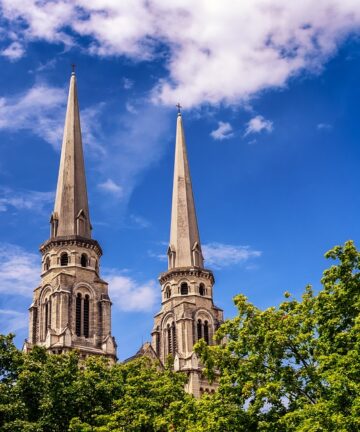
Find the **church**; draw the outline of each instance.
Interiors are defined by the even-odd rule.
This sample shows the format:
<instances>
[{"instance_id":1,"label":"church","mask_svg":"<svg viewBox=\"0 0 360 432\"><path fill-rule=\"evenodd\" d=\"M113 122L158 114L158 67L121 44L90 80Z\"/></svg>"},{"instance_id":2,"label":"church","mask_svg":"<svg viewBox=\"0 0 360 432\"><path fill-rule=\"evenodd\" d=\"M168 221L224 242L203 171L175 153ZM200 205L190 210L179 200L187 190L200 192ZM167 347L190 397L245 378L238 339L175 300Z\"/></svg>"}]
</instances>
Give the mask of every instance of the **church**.
<instances>
[{"instance_id":1,"label":"church","mask_svg":"<svg viewBox=\"0 0 360 432\"><path fill-rule=\"evenodd\" d=\"M34 345L44 346L49 353L60 354L76 349L82 358L91 355L106 356L112 364L117 361L117 345L111 330L111 303L108 284L101 277L100 271L101 247L97 240L93 240L88 201L75 71L71 75L54 209L50 219L50 237L39 247L42 258L40 286L34 289L33 301L29 309L29 335L24 345L24 351L30 351ZM202 373L202 366L193 350L194 343L203 338L207 344L214 344L213 335L223 320L223 311L214 305L213 299L214 277L212 270L205 269L197 220L185 139L183 121L179 106L177 118L170 237L167 253L168 259L167 269L159 276L161 295L160 311L155 315L150 344L146 342L134 356L145 355L158 360L162 366L170 354L174 359L174 370L184 372L188 375L187 391L198 397L204 392L213 392L217 387L216 383L209 383Z\"/></svg>"}]
</instances>

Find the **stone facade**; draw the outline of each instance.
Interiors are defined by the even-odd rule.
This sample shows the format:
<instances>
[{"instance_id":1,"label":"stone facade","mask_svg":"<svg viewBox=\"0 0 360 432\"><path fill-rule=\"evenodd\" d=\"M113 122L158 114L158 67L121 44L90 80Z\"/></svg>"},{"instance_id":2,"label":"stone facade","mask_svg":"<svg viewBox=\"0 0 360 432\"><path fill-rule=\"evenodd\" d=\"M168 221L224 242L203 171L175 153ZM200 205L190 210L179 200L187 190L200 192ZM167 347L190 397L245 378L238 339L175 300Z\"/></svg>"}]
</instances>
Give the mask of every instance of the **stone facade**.
<instances>
[{"instance_id":1,"label":"stone facade","mask_svg":"<svg viewBox=\"0 0 360 432\"><path fill-rule=\"evenodd\" d=\"M208 270L196 268L177 268L162 274L160 280L162 296L162 304L161 311L155 315L152 337L152 346L162 363L165 363L167 356L171 354L174 358L174 369L188 373L189 379L186 390L198 397L202 392L216 389L217 383L210 384L202 375L202 367L196 355L193 351L193 345L203 337L208 344L213 344L213 335L223 320L223 311L215 306L212 299L214 279L212 272Z\"/></svg>"},{"instance_id":2,"label":"stone facade","mask_svg":"<svg viewBox=\"0 0 360 432\"><path fill-rule=\"evenodd\" d=\"M49 352L57 354L78 348L83 359L88 355L102 355L108 357L112 363L116 361L116 343L111 334L111 303L108 291L108 285L100 276L101 247L91 236L92 232L88 203L75 73L71 77L55 203L50 222L50 238L39 247L42 255L41 284L35 290L30 312L29 338L25 343L24 350L29 351L36 345L44 346ZM160 360L160 368L164 365L168 356L173 355L175 370L187 373L189 379L186 390L198 397L204 392L214 392L217 386L216 382L210 384L202 374L203 367L193 350L194 343L203 338L207 344L214 344L213 336L223 320L223 311L214 305L213 298L214 277L212 271L205 268L198 227L181 113L179 111L177 123L170 238L168 250L168 270L159 276L162 299L160 312L155 315L151 343L144 344L134 357L143 355Z\"/></svg>"},{"instance_id":3,"label":"stone facade","mask_svg":"<svg viewBox=\"0 0 360 432\"><path fill-rule=\"evenodd\" d=\"M115 362L116 358L116 345L114 340L111 336L111 304L108 293L108 284L99 277L99 262L101 255L101 249L96 241L73 236L49 241L41 245L42 263L41 285L35 289L33 301L30 310L29 337L25 345L27 351L35 345L44 346L51 353L61 353L74 349L78 349L83 357L87 355L105 355Z\"/></svg>"},{"instance_id":4,"label":"stone facade","mask_svg":"<svg viewBox=\"0 0 360 432\"><path fill-rule=\"evenodd\" d=\"M88 355L102 355L108 357L112 362L116 362L116 341L111 335L111 303L108 292L108 285L100 276L100 259L103 251L97 241L91 238L91 226L88 205L79 113L75 74L71 76L58 181L54 209L50 221L50 239L41 245L40 250L42 256L41 285L34 290L33 302L30 307L29 338L25 341L24 350L29 351L35 345L44 346L48 352L58 354L74 349L78 349L82 358Z\"/></svg>"},{"instance_id":5,"label":"stone facade","mask_svg":"<svg viewBox=\"0 0 360 432\"><path fill-rule=\"evenodd\" d=\"M223 311L213 304L213 295L214 277L211 271L204 268L204 264L198 227L191 181L181 114L179 113L177 123L171 224L170 237L170 243L168 249L168 270L160 275L159 279L161 287L162 300L160 312L154 316L154 325L152 333L152 347L160 360L164 364L168 355L172 355L174 359L174 370L186 372L189 378L186 390L198 397L204 392L213 392L218 387L216 382L210 384L202 374L202 366L193 350L193 346L198 340L203 338L208 344L214 344L213 335L223 320Z\"/></svg>"}]
</instances>

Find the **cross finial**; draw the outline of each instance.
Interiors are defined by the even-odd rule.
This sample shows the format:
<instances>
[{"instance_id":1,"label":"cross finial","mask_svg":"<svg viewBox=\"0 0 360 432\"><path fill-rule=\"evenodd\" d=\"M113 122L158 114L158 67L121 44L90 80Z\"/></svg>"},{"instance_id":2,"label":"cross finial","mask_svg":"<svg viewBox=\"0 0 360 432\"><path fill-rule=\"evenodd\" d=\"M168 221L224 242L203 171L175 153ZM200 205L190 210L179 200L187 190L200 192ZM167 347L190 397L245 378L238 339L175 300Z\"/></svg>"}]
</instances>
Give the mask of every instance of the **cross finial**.
<instances>
[{"instance_id":1,"label":"cross finial","mask_svg":"<svg viewBox=\"0 0 360 432\"><path fill-rule=\"evenodd\" d=\"M76 65L73 63L72 65L71 63L72 70L72 74L75 74L75 69Z\"/></svg>"},{"instance_id":2,"label":"cross finial","mask_svg":"<svg viewBox=\"0 0 360 432\"><path fill-rule=\"evenodd\" d=\"M181 114L181 109L182 107L180 103L178 102L176 106L178 109L178 114Z\"/></svg>"}]
</instances>

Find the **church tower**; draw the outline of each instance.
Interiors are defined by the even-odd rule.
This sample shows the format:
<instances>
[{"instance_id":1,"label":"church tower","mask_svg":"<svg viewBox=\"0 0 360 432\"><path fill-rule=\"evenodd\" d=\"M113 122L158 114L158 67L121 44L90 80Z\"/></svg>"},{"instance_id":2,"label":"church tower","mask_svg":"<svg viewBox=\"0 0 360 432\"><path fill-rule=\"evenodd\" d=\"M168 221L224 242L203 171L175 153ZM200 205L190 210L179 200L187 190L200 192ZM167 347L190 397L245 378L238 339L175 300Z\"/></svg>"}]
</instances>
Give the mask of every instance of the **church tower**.
<instances>
[{"instance_id":1,"label":"church tower","mask_svg":"<svg viewBox=\"0 0 360 432\"><path fill-rule=\"evenodd\" d=\"M213 335L223 320L223 311L213 304L213 293L214 277L212 271L204 268L204 264L198 227L186 148L182 116L179 109L177 121L174 173L170 239L168 250L168 270L160 275L159 280L161 285L162 301L161 311L155 316L154 327L152 333L152 347L163 364L170 353L174 358L174 369L188 373L189 379L186 390L198 397L205 391L212 391L217 387L214 382L211 386L201 373L202 368L196 355L193 351L193 346L201 337L209 344L214 344Z\"/></svg>"},{"instance_id":2,"label":"church tower","mask_svg":"<svg viewBox=\"0 0 360 432\"><path fill-rule=\"evenodd\" d=\"M40 246L42 261L41 284L34 291L33 302L30 307L29 337L25 344L24 350L30 350L35 345L45 346L47 351L55 354L78 349L82 358L88 355L103 355L109 358L112 362L116 362L116 341L111 335L111 303L108 293L108 284L100 278L99 262L102 255L102 250L98 242L91 238L91 228L88 202L76 82L75 72L72 72L69 91L57 187L54 209L50 221L50 238Z\"/></svg>"}]
</instances>

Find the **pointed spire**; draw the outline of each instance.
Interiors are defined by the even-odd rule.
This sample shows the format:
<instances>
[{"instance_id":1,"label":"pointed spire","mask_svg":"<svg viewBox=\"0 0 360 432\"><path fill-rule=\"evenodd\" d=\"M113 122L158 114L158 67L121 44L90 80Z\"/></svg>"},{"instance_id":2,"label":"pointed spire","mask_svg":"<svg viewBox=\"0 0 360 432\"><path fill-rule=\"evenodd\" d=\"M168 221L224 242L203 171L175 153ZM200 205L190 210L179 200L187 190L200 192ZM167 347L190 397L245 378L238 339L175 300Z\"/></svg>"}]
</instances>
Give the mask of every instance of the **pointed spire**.
<instances>
[{"instance_id":1,"label":"pointed spire","mask_svg":"<svg viewBox=\"0 0 360 432\"><path fill-rule=\"evenodd\" d=\"M78 235L82 237L91 238L91 227L89 215L88 203L82 142L75 72L73 67L71 76L67 107L63 138L58 179L54 211L51 218L52 230L51 237L57 237Z\"/></svg>"},{"instance_id":2,"label":"pointed spire","mask_svg":"<svg viewBox=\"0 0 360 432\"><path fill-rule=\"evenodd\" d=\"M203 268L203 261L194 200L186 148L182 117L179 105L178 108L175 157L173 191L170 242L168 251L169 263L169 269L181 267L198 267Z\"/></svg>"}]
</instances>

